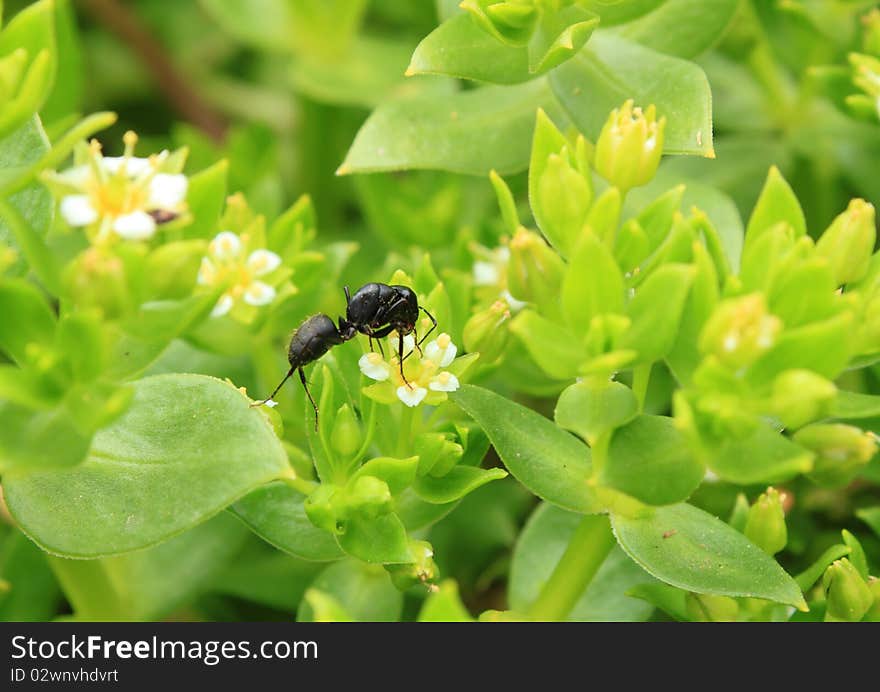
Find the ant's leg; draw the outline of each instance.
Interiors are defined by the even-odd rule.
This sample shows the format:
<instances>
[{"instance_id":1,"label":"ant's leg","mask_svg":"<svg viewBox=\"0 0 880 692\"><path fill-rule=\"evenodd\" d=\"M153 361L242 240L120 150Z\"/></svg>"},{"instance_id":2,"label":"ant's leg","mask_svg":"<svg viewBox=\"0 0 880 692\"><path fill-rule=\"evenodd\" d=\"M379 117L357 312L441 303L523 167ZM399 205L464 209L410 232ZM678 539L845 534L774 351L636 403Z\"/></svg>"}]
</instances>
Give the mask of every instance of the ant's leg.
<instances>
[{"instance_id":1,"label":"ant's leg","mask_svg":"<svg viewBox=\"0 0 880 692\"><path fill-rule=\"evenodd\" d=\"M399 339L398 344L399 368L400 374L406 386L411 389L410 384L406 378L403 369L403 362L404 358L403 351L403 334L398 330Z\"/></svg>"},{"instance_id":2,"label":"ant's leg","mask_svg":"<svg viewBox=\"0 0 880 692\"><path fill-rule=\"evenodd\" d=\"M405 360L417 349L421 358L423 354L418 337L417 330L414 326L412 331L415 341L415 349L410 351L405 355L403 359Z\"/></svg>"},{"instance_id":3,"label":"ant's leg","mask_svg":"<svg viewBox=\"0 0 880 692\"><path fill-rule=\"evenodd\" d=\"M291 368L283 379L280 383L275 389L270 396L263 400L258 402L254 402L250 404L251 407L255 407L260 406L264 404L273 399L278 392L287 380L292 376L294 372L294 368Z\"/></svg>"},{"instance_id":4,"label":"ant's leg","mask_svg":"<svg viewBox=\"0 0 880 692\"><path fill-rule=\"evenodd\" d=\"M422 338L418 343L419 347L424 342L431 333L435 330L438 325L436 320L431 313L421 306L418 308L423 311L429 318L432 322L432 327L428 331Z\"/></svg>"},{"instance_id":5,"label":"ant's leg","mask_svg":"<svg viewBox=\"0 0 880 692\"><path fill-rule=\"evenodd\" d=\"M347 286L344 286L344 293L346 297L346 301L347 305L351 302L351 297L349 289L349 286L345 285Z\"/></svg>"},{"instance_id":6,"label":"ant's leg","mask_svg":"<svg viewBox=\"0 0 880 692\"><path fill-rule=\"evenodd\" d=\"M312 405L315 413L315 429L317 432L318 426L318 418L319 412L318 407L315 402L312 396L308 387L307 381L302 366L298 370L300 379L306 394Z\"/></svg>"},{"instance_id":7,"label":"ant's leg","mask_svg":"<svg viewBox=\"0 0 880 692\"><path fill-rule=\"evenodd\" d=\"M373 338L371 334L369 335L368 336L370 352L372 352L374 351L373 342Z\"/></svg>"}]
</instances>

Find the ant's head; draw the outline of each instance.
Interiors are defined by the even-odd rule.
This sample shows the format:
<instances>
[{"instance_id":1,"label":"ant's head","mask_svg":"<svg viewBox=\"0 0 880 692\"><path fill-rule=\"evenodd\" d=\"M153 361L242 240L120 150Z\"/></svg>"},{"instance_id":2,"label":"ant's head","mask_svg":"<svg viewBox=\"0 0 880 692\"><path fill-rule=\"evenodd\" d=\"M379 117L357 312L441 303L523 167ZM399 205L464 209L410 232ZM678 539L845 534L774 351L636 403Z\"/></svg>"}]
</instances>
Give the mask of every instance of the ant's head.
<instances>
[{"instance_id":1,"label":"ant's head","mask_svg":"<svg viewBox=\"0 0 880 692\"><path fill-rule=\"evenodd\" d=\"M349 341L357 335L357 331L353 324L347 320L339 316L338 322L339 324L338 329L338 333L343 342Z\"/></svg>"}]
</instances>

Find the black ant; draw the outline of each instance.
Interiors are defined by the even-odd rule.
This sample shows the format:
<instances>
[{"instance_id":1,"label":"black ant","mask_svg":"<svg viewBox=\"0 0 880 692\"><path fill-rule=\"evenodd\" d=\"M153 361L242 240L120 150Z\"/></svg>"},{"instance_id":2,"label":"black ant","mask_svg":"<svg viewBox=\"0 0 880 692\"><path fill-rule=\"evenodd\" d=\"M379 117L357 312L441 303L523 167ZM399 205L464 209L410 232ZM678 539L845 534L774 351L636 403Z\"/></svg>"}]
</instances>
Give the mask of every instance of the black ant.
<instances>
[{"instance_id":1,"label":"black ant","mask_svg":"<svg viewBox=\"0 0 880 692\"><path fill-rule=\"evenodd\" d=\"M288 350L290 370L268 398L250 405L263 405L272 399L294 372L298 372L302 384L315 412L315 426L318 426L318 408L309 390L303 367L324 355L332 346L341 344L354 338L357 332L368 336L371 350L375 338L384 357L380 340L396 330L399 336L399 362L401 378L408 384L403 371L403 361L411 354L403 355L403 337L408 334L415 333L419 310L423 311L432 322L432 328L415 344L421 354L421 345L437 326L437 320L424 308L419 306L416 294L407 286L370 283L363 286L351 296L348 286L344 289L347 303L346 318L339 317L338 327L327 314L317 314L310 317L299 326L291 338Z\"/></svg>"}]
</instances>

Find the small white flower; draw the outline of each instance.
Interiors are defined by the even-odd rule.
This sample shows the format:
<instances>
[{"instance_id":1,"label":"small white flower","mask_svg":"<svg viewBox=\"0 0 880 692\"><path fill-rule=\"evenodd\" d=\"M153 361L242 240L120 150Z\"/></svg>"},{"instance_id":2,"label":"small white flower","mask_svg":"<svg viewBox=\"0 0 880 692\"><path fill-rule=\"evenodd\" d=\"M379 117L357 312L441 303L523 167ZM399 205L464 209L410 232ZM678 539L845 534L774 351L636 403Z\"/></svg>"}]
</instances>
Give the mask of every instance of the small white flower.
<instances>
[{"instance_id":1,"label":"small white flower","mask_svg":"<svg viewBox=\"0 0 880 692\"><path fill-rule=\"evenodd\" d=\"M60 211L66 222L72 227L86 226L97 220L100 217L91 202L88 195L80 194L65 196L61 202Z\"/></svg>"},{"instance_id":2,"label":"small white flower","mask_svg":"<svg viewBox=\"0 0 880 692\"><path fill-rule=\"evenodd\" d=\"M451 337L445 333L441 333L436 340L430 342L424 349L424 356L435 363L440 367L445 367L452 363L455 358L457 351L456 345L451 341Z\"/></svg>"},{"instance_id":3,"label":"small white flower","mask_svg":"<svg viewBox=\"0 0 880 692\"><path fill-rule=\"evenodd\" d=\"M418 405L423 401L427 394L427 389L423 387L418 386L411 388L405 385L401 385L396 391L398 398L406 405L410 407L414 407Z\"/></svg>"},{"instance_id":4,"label":"small white flower","mask_svg":"<svg viewBox=\"0 0 880 692\"><path fill-rule=\"evenodd\" d=\"M62 197L60 207L62 217L72 227L94 226L90 236L92 242L103 243L110 239L114 233L122 239L140 241L149 239L156 231L158 218L168 222L184 210L188 181L185 175L159 172L169 155L167 150L148 158L134 157L133 152L138 137L132 131L124 134L125 154L119 157L103 157L98 141L92 141L87 152L88 162L59 173L47 174L48 179L59 183L67 191L76 190Z\"/></svg>"},{"instance_id":5,"label":"small white flower","mask_svg":"<svg viewBox=\"0 0 880 692\"><path fill-rule=\"evenodd\" d=\"M373 352L363 354L358 362L359 368L364 375L376 381L383 381L389 379L391 372L391 366L384 360L380 354Z\"/></svg>"},{"instance_id":6,"label":"small white flower","mask_svg":"<svg viewBox=\"0 0 880 692\"><path fill-rule=\"evenodd\" d=\"M457 377L453 374L449 372L443 372L433 377L429 384L429 388L434 391L451 392L458 390L460 385Z\"/></svg>"},{"instance_id":7,"label":"small white flower","mask_svg":"<svg viewBox=\"0 0 880 692\"><path fill-rule=\"evenodd\" d=\"M156 227L155 221L150 215L140 209L127 214L117 216L112 225L113 230L121 237L128 240L144 240L150 238L155 231Z\"/></svg>"}]
</instances>

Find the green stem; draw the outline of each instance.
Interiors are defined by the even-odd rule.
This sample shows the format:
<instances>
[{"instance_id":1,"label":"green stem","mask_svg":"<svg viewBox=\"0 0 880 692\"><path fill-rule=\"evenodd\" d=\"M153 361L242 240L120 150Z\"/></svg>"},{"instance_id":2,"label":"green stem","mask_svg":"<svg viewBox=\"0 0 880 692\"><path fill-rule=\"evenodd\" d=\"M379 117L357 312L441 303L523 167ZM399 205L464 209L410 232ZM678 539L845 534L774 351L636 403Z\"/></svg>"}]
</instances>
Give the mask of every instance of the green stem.
<instances>
[{"instance_id":1,"label":"green stem","mask_svg":"<svg viewBox=\"0 0 880 692\"><path fill-rule=\"evenodd\" d=\"M319 486L319 483L298 477L293 469L290 469L289 474L282 476L280 480L301 494L307 497Z\"/></svg>"},{"instance_id":2,"label":"green stem","mask_svg":"<svg viewBox=\"0 0 880 692\"><path fill-rule=\"evenodd\" d=\"M404 405L401 415L398 433L398 437L396 447L396 454L400 459L405 455L412 436L412 429L415 415L416 407L411 407Z\"/></svg>"},{"instance_id":3,"label":"green stem","mask_svg":"<svg viewBox=\"0 0 880 692\"><path fill-rule=\"evenodd\" d=\"M585 515L572 536L566 549L540 593L528 612L531 619L539 621L564 621L599 569L615 543L608 516L602 515Z\"/></svg>"},{"instance_id":4,"label":"green stem","mask_svg":"<svg viewBox=\"0 0 880 692\"><path fill-rule=\"evenodd\" d=\"M633 372L633 383L632 388L637 400L639 412L643 411L651 375L652 363L636 366Z\"/></svg>"}]
</instances>

